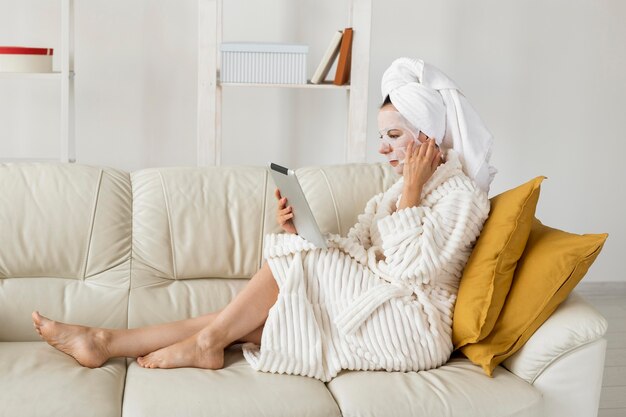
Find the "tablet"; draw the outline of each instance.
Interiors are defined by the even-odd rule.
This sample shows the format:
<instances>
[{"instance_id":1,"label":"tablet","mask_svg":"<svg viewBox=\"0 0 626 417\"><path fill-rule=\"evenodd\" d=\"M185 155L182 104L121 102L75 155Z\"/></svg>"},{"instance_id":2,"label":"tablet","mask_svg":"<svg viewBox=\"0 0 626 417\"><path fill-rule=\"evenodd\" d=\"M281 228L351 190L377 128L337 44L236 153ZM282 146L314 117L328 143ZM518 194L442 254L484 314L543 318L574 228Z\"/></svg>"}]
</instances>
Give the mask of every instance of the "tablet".
<instances>
[{"instance_id":1,"label":"tablet","mask_svg":"<svg viewBox=\"0 0 626 417\"><path fill-rule=\"evenodd\" d=\"M287 206L292 206L294 216L292 218L297 233L305 239L319 248L327 248L326 241L319 228L297 178L294 171L273 163L269 163L271 173L275 183L281 194L281 197L287 197Z\"/></svg>"}]
</instances>

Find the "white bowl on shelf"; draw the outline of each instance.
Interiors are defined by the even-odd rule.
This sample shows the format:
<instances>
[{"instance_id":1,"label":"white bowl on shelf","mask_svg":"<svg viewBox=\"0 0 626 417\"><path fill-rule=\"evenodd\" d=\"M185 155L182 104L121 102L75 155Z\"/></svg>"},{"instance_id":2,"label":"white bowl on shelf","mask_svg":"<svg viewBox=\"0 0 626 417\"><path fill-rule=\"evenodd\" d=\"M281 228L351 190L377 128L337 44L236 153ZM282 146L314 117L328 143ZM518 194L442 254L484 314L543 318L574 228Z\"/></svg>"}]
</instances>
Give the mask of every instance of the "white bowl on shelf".
<instances>
[{"instance_id":1,"label":"white bowl on shelf","mask_svg":"<svg viewBox=\"0 0 626 417\"><path fill-rule=\"evenodd\" d=\"M48 73L53 72L52 60L53 58L53 48L34 48L28 47L0 46L0 72L37 73Z\"/></svg>"}]
</instances>

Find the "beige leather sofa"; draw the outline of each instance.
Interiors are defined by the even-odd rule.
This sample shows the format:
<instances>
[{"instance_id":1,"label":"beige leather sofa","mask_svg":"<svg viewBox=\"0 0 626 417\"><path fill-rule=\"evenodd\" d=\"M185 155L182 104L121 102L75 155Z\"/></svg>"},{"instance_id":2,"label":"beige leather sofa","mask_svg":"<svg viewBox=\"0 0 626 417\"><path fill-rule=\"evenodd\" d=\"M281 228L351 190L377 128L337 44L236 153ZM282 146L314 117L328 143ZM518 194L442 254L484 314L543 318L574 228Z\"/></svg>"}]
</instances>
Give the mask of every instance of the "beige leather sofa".
<instances>
[{"instance_id":1,"label":"beige leather sofa","mask_svg":"<svg viewBox=\"0 0 626 417\"><path fill-rule=\"evenodd\" d=\"M93 326L128 328L176 320L211 312L227 304L261 265L264 234L281 231L275 222L274 184L264 167L160 168L131 172L85 165L42 163L0 164L0 416L9 416L301 416L481 416L595 416L599 399L606 345L606 320L575 291L521 349L496 370L494 379L456 353L445 366L429 371L404 373L344 371L327 384L308 377L254 372L242 356L240 344L227 349L225 368L216 371L187 368L170 370L143 369L132 359L114 358L98 369L85 368L40 340L33 328L30 315L35 308L54 319ZM388 165L375 163L303 168L297 172L323 230L345 234L371 196L388 188L397 178Z\"/></svg>"}]
</instances>

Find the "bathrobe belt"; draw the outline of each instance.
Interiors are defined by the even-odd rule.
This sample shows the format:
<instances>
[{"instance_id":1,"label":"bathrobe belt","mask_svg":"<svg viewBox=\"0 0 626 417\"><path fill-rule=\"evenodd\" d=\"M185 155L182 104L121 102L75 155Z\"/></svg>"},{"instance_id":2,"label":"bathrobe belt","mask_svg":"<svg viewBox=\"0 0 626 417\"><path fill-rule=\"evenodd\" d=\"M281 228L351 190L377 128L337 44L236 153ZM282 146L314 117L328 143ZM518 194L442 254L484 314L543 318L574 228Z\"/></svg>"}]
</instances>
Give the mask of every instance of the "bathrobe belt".
<instances>
[{"instance_id":1,"label":"bathrobe belt","mask_svg":"<svg viewBox=\"0 0 626 417\"><path fill-rule=\"evenodd\" d=\"M371 288L352 301L352 303L337 316L335 320L335 324L340 332L346 334L350 334L356 331L373 313L377 308L385 302L393 298L408 296L413 295L413 290L402 283L385 283Z\"/></svg>"}]
</instances>

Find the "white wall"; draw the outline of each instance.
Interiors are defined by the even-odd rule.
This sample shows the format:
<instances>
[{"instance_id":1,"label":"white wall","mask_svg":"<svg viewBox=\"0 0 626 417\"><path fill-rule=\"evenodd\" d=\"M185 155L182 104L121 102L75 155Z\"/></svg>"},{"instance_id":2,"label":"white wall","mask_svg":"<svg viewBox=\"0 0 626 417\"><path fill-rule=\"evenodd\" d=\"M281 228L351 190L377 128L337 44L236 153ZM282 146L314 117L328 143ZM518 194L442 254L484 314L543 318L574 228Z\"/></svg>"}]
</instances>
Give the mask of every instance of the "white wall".
<instances>
[{"instance_id":1,"label":"white wall","mask_svg":"<svg viewBox=\"0 0 626 417\"><path fill-rule=\"evenodd\" d=\"M624 169L626 101L626 3L620 0L538 1L465 0L427 1L373 0L368 139L368 161L383 161L377 153L375 114L380 101L379 79L387 65L395 58L403 55L421 58L445 71L461 86L497 139L492 163L500 170L492 185L490 197L539 175L546 176L536 214L545 224L576 233L610 233L603 251L585 281L626 281L619 258L626 242ZM195 164L197 4L195 0L76 0L76 125L78 162L132 170L156 166ZM347 100L344 92L243 88L228 87L224 92L223 164L263 165L270 159L293 167L342 163ZM347 0L225 0L224 41L251 40L310 44L308 68L311 75L333 31L348 25ZM55 156L58 149L59 86L51 81L0 81L0 156ZM0 0L0 45L22 44L59 47L60 35L58 0Z\"/></svg>"}]
</instances>

